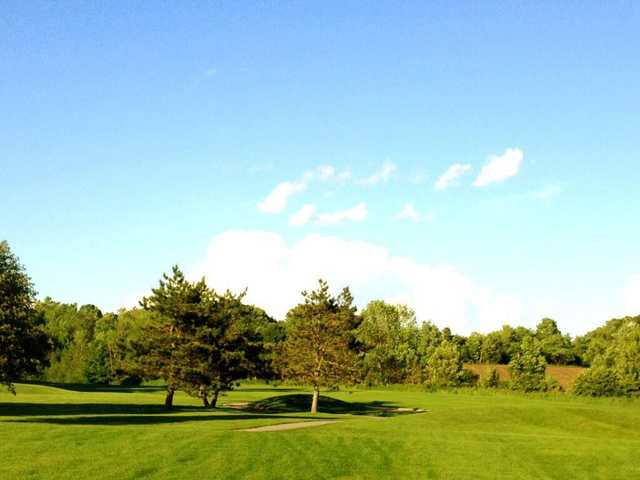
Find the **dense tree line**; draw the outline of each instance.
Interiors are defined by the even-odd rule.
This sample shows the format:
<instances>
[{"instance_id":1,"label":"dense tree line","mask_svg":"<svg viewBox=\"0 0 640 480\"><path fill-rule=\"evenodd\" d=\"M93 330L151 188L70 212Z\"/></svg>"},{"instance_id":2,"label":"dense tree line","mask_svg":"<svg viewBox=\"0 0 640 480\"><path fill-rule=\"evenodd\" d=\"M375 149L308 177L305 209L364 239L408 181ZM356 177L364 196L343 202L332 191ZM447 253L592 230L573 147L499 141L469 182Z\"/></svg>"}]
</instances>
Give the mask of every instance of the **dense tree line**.
<instances>
[{"instance_id":1,"label":"dense tree line","mask_svg":"<svg viewBox=\"0 0 640 480\"><path fill-rule=\"evenodd\" d=\"M301 302L291 309L283 321L276 321L258 307L244 303L245 293L216 292L203 281L189 282L177 266L135 308L106 314L93 305L64 304L48 298L37 302L32 283L5 241L0 244L0 383L12 388L13 382L26 379L70 383L132 384L159 378L167 388L165 406L172 407L174 394L178 389L201 399L205 406L215 407L220 393L232 389L239 380L249 378L295 382L313 387L312 410L316 411L320 389L349 384L385 385L392 384L421 384L430 388L478 385L488 388L505 387L523 391L559 390L559 385L545 374L547 365L578 365L589 367L576 381L573 390L578 395L640 395L640 316L610 320L604 326L574 339L560 331L555 321L546 317L533 329L505 325L499 330L484 334L475 332L465 337L428 322L419 323L410 307L374 300L358 313L348 287L333 297L328 284L322 280L315 291L303 292ZM494 368L480 379L464 364L497 364L508 365L511 379L505 383Z\"/></svg>"}]
</instances>

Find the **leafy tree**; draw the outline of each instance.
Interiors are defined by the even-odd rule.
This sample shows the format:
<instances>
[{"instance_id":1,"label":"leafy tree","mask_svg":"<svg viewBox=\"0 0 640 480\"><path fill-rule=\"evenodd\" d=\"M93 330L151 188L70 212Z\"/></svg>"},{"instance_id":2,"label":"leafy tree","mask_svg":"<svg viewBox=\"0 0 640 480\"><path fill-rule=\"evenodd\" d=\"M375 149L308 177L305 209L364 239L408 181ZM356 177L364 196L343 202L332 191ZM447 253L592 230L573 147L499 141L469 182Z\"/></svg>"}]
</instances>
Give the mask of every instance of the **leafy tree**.
<instances>
[{"instance_id":1,"label":"leafy tree","mask_svg":"<svg viewBox=\"0 0 640 480\"><path fill-rule=\"evenodd\" d=\"M5 385L11 392L15 394L13 383L27 376L39 374L47 364L47 355L50 345L47 336L42 328L42 318L34 308L35 298L35 292L31 281L18 259L11 251L7 242L3 240L0 244L0 385Z\"/></svg>"},{"instance_id":2,"label":"leafy tree","mask_svg":"<svg viewBox=\"0 0 640 480\"><path fill-rule=\"evenodd\" d=\"M467 339L465 346L463 358L466 361L472 363L480 363L482 354L482 347L484 336L480 333L476 332L472 332Z\"/></svg>"},{"instance_id":3,"label":"leafy tree","mask_svg":"<svg viewBox=\"0 0 640 480\"><path fill-rule=\"evenodd\" d=\"M421 323L418 345L418 353L424 364L426 364L427 359L430 357L443 340L443 334L436 325L429 321Z\"/></svg>"},{"instance_id":4,"label":"leafy tree","mask_svg":"<svg viewBox=\"0 0 640 480\"><path fill-rule=\"evenodd\" d=\"M462 383L464 376L464 370L460 352L456 344L450 340L443 340L433 351L428 360L426 371L426 383L431 386L456 386Z\"/></svg>"},{"instance_id":5,"label":"leafy tree","mask_svg":"<svg viewBox=\"0 0 640 480\"><path fill-rule=\"evenodd\" d=\"M501 336L499 332L492 332L484 336L482 344L480 359L481 359L481 363L499 363L503 357L503 352L504 350Z\"/></svg>"},{"instance_id":6,"label":"leafy tree","mask_svg":"<svg viewBox=\"0 0 640 480\"><path fill-rule=\"evenodd\" d=\"M546 389L545 373L546 369L546 361L541 349L539 341L530 337L525 337L521 343L520 350L512 359L509 365L509 369L511 374L511 387L516 390L521 390L526 392L544 390Z\"/></svg>"},{"instance_id":7,"label":"leafy tree","mask_svg":"<svg viewBox=\"0 0 640 480\"><path fill-rule=\"evenodd\" d=\"M286 320L287 336L282 345L280 360L284 377L313 385L311 413L317 413L320 387L336 385L343 382L351 383L356 380L357 375L354 331L360 322L347 287L336 297L330 295L328 283L320 279L318 289L310 292L303 291L304 302L294 307L287 313Z\"/></svg>"},{"instance_id":8,"label":"leafy tree","mask_svg":"<svg viewBox=\"0 0 640 480\"><path fill-rule=\"evenodd\" d=\"M93 374L88 373L89 363L93 364L92 368L98 367L95 363L100 357L99 352L91 351L97 347L94 343L97 324L101 321L102 313L98 308L92 305L84 305L78 308L76 304L65 304L54 301L48 297L43 301L37 303L35 307L45 319L45 330L53 342L53 348L50 353L49 358L50 367L44 371L44 378L49 381L73 383L82 383L94 380Z\"/></svg>"},{"instance_id":9,"label":"leafy tree","mask_svg":"<svg viewBox=\"0 0 640 480\"><path fill-rule=\"evenodd\" d=\"M549 318L544 318L537 326L535 336L539 340L541 349L547 362L553 364L565 364L574 363L575 357L572 348L571 337L562 335L558 328L556 322Z\"/></svg>"},{"instance_id":10,"label":"leafy tree","mask_svg":"<svg viewBox=\"0 0 640 480\"><path fill-rule=\"evenodd\" d=\"M403 382L410 375L411 367L416 359L415 330L416 324L414 312L404 305L390 305L378 299L369 303L361 313L362 322L356 331L356 338L363 346L365 351L362 360L365 379L370 383L377 383L386 384Z\"/></svg>"}]
</instances>

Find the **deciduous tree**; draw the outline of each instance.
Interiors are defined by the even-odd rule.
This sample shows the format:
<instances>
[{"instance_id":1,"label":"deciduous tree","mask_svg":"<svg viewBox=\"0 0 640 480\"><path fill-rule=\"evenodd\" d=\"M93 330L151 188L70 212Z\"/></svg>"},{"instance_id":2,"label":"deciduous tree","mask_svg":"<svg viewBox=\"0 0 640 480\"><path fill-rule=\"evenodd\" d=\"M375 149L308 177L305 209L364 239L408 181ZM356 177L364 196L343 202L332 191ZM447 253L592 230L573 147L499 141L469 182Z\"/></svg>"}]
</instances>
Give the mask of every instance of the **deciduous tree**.
<instances>
[{"instance_id":1,"label":"deciduous tree","mask_svg":"<svg viewBox=\"0 0 640 480\"><path fill-rule=\"evenodd\" d=\"M34 309L35 299L35 292L31 281L18 259L11 251L7 242L3 240L0 244L0 385L4 385L15 394L15 389L13 383L29 375L39 374L47 364L47 356L50 346L47 336L42 327L43 321L41 315Z\"/></svg>"}]
</instances>

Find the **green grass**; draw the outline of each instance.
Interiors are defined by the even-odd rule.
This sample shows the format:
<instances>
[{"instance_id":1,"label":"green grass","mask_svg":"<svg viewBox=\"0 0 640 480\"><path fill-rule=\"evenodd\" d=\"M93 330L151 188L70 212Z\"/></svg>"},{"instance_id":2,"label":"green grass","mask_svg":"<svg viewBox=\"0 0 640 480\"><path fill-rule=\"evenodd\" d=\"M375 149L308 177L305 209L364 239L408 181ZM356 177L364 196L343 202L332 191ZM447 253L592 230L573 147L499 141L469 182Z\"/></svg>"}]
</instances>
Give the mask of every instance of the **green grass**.
<instances>
[{"instance_id":1,"label":"green grass","mask_svg":"<svg viewBox=\"0 0 640 480\"><path fill-rule=\"evenodd\" d=\"M537 479L640 478L640 402L616 399L581 399L568 396L547 397L483 391L427 392L411 390L362 390L325 393L317 418L342 420L337 423L311 429L256 433L237 430L262 425L311 419L305 410L310 400L297 389L248 384L220 399L224 403L257 402L245 412L229 408L207 411L186 395L176 394L176 412L168 413L162 409L163 391L155 386L137 388L35 385L18 385L18 396L0 391L0 479L129 479L140 478L177 479L208 479L403 478ZM379 417L377 412L395 407L417 407L427 409L426 413Z\"/></svg>"}]
</instances>

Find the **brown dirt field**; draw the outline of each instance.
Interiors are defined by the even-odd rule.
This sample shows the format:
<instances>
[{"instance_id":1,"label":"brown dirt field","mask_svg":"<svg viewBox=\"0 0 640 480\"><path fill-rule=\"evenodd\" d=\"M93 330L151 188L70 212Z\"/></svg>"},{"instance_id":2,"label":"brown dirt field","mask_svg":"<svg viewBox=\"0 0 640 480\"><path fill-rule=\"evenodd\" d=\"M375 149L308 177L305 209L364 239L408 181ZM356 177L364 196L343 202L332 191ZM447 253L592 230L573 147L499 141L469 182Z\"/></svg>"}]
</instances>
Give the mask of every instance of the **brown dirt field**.
<instances>
[{"instance_id":1,"label":"brown dirt field","mask_svg":"<svg viewBox=\"0 0 640 480\"><path fill-rule=\"evenodd\" d=\"M243 429L240 431L251 432L256 432L279 431L307 428L320 426L328 424L337 423L337 420L325 420L323 421L310 421L298 422L284 423L259 427L252 428L248 429Z\"/></svg>"},{"instance_id":2,"label":"brown dirt field","mask_svg":"<svg viewBox=\"0 0 640 480\"><path fill-rule=\"evenodd\" d=\"M547 367L547 374L559 382L563 389L567 390L573 383L577 377L585 370L583 367L571 366L559 366L551 365ZM491 368L496 368L501 380L509 380L510 376L507 365L491 364L466 364L465 367L477 374L482 378L487 375Z\"/></svg>"}]
</instances>

